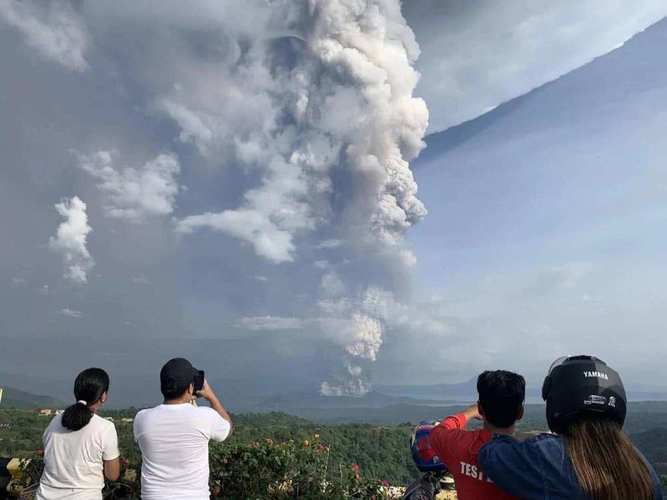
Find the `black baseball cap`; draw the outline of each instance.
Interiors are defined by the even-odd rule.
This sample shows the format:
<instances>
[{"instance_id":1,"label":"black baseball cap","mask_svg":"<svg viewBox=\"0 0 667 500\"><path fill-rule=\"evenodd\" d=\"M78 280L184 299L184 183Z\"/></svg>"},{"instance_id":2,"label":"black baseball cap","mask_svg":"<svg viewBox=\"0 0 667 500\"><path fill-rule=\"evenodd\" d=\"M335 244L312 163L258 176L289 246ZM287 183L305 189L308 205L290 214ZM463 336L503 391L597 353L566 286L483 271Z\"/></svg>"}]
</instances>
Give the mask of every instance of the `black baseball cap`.
<instances>
[{"instance_id":1,"label":"black baseball cap","mask_svg":"<svg viewBox=\"0 0 667 500\"><path fill-rule=\"evenodd\" d=\"M181 395L186 391L190 384L194 384L194 378L199 372L186 358L173 358L166 363L162 368L160 374L161 392L166 397L177 397Z\"/></svg>"}]
</instances>

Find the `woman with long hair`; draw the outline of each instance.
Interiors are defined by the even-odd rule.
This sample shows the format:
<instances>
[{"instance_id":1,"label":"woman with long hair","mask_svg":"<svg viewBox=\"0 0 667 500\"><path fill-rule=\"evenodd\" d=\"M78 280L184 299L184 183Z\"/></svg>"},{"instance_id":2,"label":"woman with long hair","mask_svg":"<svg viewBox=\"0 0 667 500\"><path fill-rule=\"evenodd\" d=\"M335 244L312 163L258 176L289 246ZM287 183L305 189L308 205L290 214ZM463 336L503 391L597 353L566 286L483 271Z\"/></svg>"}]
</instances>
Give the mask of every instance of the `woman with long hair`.
<instances>
[{"instance_id":1,"label":"woman with long hair","mask_svg":"<svg viewBox=\"0 0 667 500\"><path fill-rule=\"evenodd\" d=\"M626 394L619 374L598 358L582 355L560 358L553 363L543 384L542 396L546 403L547 421L551 432L522 441L506 436L496 436L479 451L479 462L487 476L502 489L518 497L528 499L656 500L662 500L660 482L655 472L645 458L633 445L623 430L626 413Z\"/></svg>"},{"instance_id":2,"label":"woman with long hair","mask_svg":"<svg viewBox=\"0 0 667 500\"><path fill-rule=\"evenodd\" d=\"M105 479L114 480L118 479L120 470L119 460L118 439L114 424L98 416L97 411L107 401L110 380L108 374L100 368L90 368L81 372L76 378L74 386L74 395L77 402L66 409L63 414L53 418L43 435L44 449L44 468L36 498L40 500L101 500Z\"/></svg>"}]
</instances>

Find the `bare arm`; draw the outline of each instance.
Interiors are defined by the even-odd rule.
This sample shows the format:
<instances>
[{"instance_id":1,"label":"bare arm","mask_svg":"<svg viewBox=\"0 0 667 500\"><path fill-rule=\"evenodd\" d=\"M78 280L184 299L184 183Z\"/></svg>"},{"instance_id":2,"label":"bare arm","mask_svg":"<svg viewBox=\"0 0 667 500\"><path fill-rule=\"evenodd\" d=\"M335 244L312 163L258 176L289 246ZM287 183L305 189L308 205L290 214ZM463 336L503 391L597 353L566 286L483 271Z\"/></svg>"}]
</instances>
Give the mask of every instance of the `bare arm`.
<instances>
[{"instance_id":1,"label":"bare arm","mask_svg":"<svg viewBox=\"0 0 667 500\"><path fill-rule=\"evenodd\" d=\"M430 434L429 438L431 445L437 454L444 463L450 463L455 458L452 454L452 443L458 441L462 435L467 434L466 427L470 419L480 419L476 403L455 414L445 417L440 424L434 427Z\"/></svg>"},{"instance_id":2,"label":"bare arm","mask_svg":"<svg viewBox=\"0 0 667 500\"><path fill-rule=\"evenodd\" d=\"M210 404L212 409L216 411L221 417L229 423L231 428L230 433L231 434L233 427L233 423L231 418L229 414L220 402L217 396L210 385L209 385L207 380L205 380L204 385L201 391L199 391L199 395L207 400Z\"/></svg>"},{"instance_id":3,"label":"bare arm","mask_svg":"<svg viewBox=\"0 0 667 500\"><path fill-rule=\"evenodd\" d=\"M120 458L116 458L111 460L103 460L103 469L105 478L111 481L115 481L119 479L120 475Z\"/></svg>"},{"instance_id":4,"label":"bare arm","mask_svg":"<svg viewBox=\"0 0 667 500\"><path fill-rule=\"evenodd\" d=\"M462 411L461 414L465 415L465 416L468 421L472 419L481 420L482 418L480 414L478 404L474 403Z\"/></svg>"}]
</instances>

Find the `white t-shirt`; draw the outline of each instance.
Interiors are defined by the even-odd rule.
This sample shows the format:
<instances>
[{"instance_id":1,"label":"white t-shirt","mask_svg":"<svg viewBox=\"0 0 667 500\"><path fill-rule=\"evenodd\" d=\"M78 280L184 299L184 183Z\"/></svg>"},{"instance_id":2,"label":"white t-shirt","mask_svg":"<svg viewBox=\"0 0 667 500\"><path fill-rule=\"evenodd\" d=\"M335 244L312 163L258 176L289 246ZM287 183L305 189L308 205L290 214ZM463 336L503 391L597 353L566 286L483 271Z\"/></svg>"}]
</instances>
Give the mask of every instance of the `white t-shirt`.
<instances>
[{"instance_id":1,"label":"white t-shirt","mask_svg":"<svg viewBox=\"0 0 667 500\"><path fill-rule=\"evenodd\" d=\"M156 407L140 411L136 416L134 422L134 438L142 451L141 490L143 500L161 500L168 499L191 500L208 500L210 495L209 490L209 468L208 445L209 440L224 441L229 435L232 426L214 410L207 407L196 407L190 404L163 404Z\"/></svg>"},{"instance_id":2,"label":"white t-shirt","mask_svg":"<svg viewBox=\"0 0 667 500\"><path fill-rule=\"evenodd\" d=\"M43 435L44 451L44 468L37 496L37 500L57 500L62 499L95 500L102 499L101 492L104 486L103 460L112 460L119 457L118 440L114 424L94 414L87 426L77 431L72 431L62 426L62 415L53 418Z\"/></svg>"}]
</instances>

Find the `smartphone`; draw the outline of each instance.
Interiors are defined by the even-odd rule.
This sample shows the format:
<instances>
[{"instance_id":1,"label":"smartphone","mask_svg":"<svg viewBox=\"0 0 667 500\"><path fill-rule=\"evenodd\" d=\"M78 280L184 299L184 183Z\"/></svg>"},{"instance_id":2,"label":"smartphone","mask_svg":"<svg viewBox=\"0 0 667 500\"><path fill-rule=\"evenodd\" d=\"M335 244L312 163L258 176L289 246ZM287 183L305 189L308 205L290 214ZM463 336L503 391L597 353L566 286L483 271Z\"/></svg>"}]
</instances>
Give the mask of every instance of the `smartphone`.
<instances>
[{"instance_id":1,"label":"smartphone","mask_svg":"<svg viewBox=\"0 0 667 500\"><path fill-rule=\"evenodd\" d=\"M205 378L205 372L202 370L198 370L193 379L194 391L195 395L197 395L197 393L203 389Z\"/></svg>"}]
</instances>

